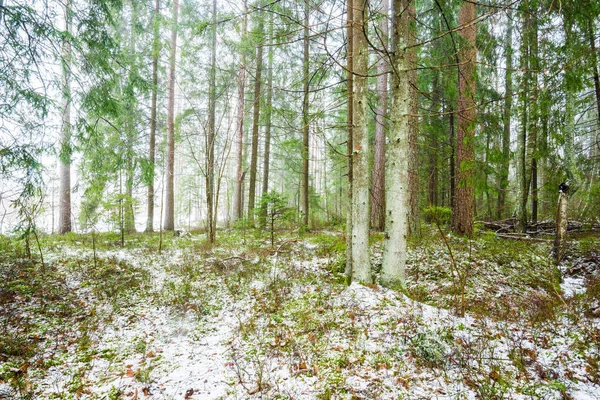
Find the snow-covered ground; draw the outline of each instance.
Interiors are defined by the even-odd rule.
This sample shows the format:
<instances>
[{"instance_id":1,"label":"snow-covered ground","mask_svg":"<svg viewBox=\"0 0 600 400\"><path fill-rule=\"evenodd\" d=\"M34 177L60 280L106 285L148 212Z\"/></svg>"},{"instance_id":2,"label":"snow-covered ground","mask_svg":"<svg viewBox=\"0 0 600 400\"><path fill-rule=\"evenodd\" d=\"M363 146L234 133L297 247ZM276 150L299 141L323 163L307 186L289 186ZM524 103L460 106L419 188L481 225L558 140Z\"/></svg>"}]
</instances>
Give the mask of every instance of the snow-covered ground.
<instances>
[{"instance_id":1,"label":"snow-covered ground","mask_svg":"<svg viewBox=\"0 0 600 400\"><path fill-rule=\"evenodd\" d=\"M202 253L193 248L173 248L162 253L138 249L97 252L97 258L139 279L132 291L117 292L123 299L101 299L88 270L76 261L93 259L92 252L75 246L55 248L46 258L48 264L55 266L80 306L95 323L85 326L83 315L74 320L78 327L63 337L50 338L40 345L37 359L54 360L50 365L28 363L28 382L20 393L32 393L34 398L145 399L244 399L249 398L330 399L343 398L383 399L402 398L411 399L498 398L521 399L600 399L600 388L597 367L600 356L600 320L572 311L542 325L520 320L505 321L467 314L462 318L447 310L418 302L400 293L374 285L343 285L335 268L336 256L322 252L322 245L307 240L290 242L278 254L253 252L245 248ZM586 282L569 277L561 286L565 300L584 290ZM18 398L14 380L0 381L0 398ZM15 370L18 365L0 361L0 378ZM498 285L509 292L509 285Z\"/></svg>"}]
</instances>

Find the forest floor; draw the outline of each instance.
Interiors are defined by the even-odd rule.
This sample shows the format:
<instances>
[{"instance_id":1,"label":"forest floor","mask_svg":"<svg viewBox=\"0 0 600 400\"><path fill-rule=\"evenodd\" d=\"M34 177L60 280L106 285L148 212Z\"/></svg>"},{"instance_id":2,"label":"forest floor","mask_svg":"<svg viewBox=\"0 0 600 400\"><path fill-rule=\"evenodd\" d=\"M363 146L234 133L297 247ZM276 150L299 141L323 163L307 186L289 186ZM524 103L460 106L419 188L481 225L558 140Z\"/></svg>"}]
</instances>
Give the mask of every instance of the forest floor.
<instances>
[{"instance_id":1,"label":"forest floor","mask_svg":"<svg viewBox=\"0 0 600 400\"><path fill-rule=\"evenodd\" d=\"M343 276L345 245L340 232L318 232L304 235L279 233L275 247L265 238L235 231L220 232L216 246L207 246L203 235L166 239L159 254L157 235L129 235L121 248L116 235L74 235L42 237L43 264L38 254L34 262L24 256L23 243L5 238L0 241L0 399L245 399L252 398L279 399L600 399L600 237L590 237L572 242L567 260L557 268L551 261L549 244L498 239L491 233L481 233L472 241L445 234L445 239L432 227L425 227L423 237L410 243L407 294L373 285L345 285ZM372 236L372 259L376 273L381 263L382 235Z\"/></svg>"}]
</instances>

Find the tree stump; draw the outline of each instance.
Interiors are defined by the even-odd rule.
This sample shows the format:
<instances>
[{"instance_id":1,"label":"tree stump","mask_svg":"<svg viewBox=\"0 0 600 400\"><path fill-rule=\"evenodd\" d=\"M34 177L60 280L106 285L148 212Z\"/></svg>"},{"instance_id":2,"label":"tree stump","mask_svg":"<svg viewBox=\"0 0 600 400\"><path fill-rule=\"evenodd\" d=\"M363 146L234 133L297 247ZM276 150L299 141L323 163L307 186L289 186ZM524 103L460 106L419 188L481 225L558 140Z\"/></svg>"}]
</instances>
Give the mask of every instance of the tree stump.
<instances>
[{"instance_id":1,"label":"tree stump","mask_svg":"<svg viewBox=\"0 0 600 400\"><path fill-rule=\"evenodd\" d=\"M565 254L567 239L568 217L567 219L568 206L569 186L565 183L561 183L559 186L559 194L556 221L556 231L553 251L553 255L557 264L561 262Z\"/></svg>"}]
</instances>

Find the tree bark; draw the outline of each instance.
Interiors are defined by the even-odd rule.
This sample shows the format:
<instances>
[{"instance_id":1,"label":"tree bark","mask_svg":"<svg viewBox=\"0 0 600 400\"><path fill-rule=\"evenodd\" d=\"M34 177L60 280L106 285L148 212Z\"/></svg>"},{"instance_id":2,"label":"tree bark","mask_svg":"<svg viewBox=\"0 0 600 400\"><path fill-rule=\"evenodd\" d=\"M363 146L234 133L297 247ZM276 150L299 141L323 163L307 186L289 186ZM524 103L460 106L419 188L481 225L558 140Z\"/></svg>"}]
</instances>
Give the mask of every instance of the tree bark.
<instances>
[{"instance_id":1,"label":"tree bark","mask_svg":"<svg viewBox=\"0 0 600 400\"><path fill-rule=\"evenodd\" d=\"M169 231L173 231L175 227L174 212L174 175L175 153L174 113L175 111L175 84L176 62L177 38L177 31L179 7L179 0L173 0L173 18L171 34L170 64L169 71L168 101L167 116L167 154L166 177L165 209L164 230Z\"/></svg>"},{"instance_id":2,"label":"tree bark","mask_svg":"<svg viewBox=\"0 0 600 400\"><path fill-rule=\"evenodd\" d=\"M411 106L409 122L409 144L410 148L409 155L409 198L408 202L409 206L408 229L410 235L416 236L421 235L420 223L419 200L418 146L418 95L417 50L415 46L416 40L416 14L415 1L409 1L408 8L409 19L408 42L409 45L408 54L410 86L410 106Z\"/></svg>"},{"instance_id":3,"label":"tree bark","mask_svg":"<svg viewBox=\"0 0 600 400\"><path fill-rule=\"evenodd\" d=\"M476 26L474 22L476 18L476 4L469 2L463 2L460 8L459 17L459 24L463 27L459 32L464 41L459 50L459 61L458 122L456 153L457 179L456 196L454 205L453 232L470 237L473 235L473 225L474 185L473 181L474 165L474 141L476 112L475 107L476 73Z\"/></svg>"},{"instance_id":4,"label":"tree bark","mask_svg":"<svg viewBox=\"0 0 600 400\"><path fill-rule=\"evenodd\" d=\"M531 19L529 37L530 66L531 72L530 76L531 88L531 92L529 101L530 109L529 118L528 155L530 175L529 177L530 181L532 205L531 216L531 221L533 224L537 223L538 211L538 195L537 172L537 165L538 151L537 147L538 137L538 73L539 69L538 48L538 35L537 8L529 10L532 15Z\"/></svg>"},{"instance_id":5,"label":"tree bark","mask_svg":"<svg viewBox=\"0 0 600 400\"><path fill-rule=\"evenodd\" d=\"M521 92L519 96L519 100L521 108L520 126L518 138L518 173L520 189L519 200L519 231L525 232L528 222L527 206L531 173L530 164L528 157L528 152L527 139L529 126L528 122L529 118L529 110L528 97L530 89L530 82L531 76L529 60L530 60L529 48L530 24L531 20L530 15L529 0L525 0L521 5L523 7L522 16L522 35L520 61L520 67L523 71L523 75L521 83Z\"/></svg>"},{"instance_id":6,"label":"tree bark","mask_svg":"<svg viewBox=\"0 0 600 400\"><path fill-rule=\"evenodd\" d=\"M588 22L589 28L589 36L590 46L592 61L592 72L594 84L594 88L596 103L597 118L600 127L600 75L598 69L598 65L597 50L595 42L594 22L591 18Z\"/></svg>"},{"instance_id":7,"label":"tree bark","mask_svg":"<svg viewBox=\"0 0 600 400\"><path fill-rule=\"evenodd\" d=\"M245 50L242 48L240 58L240 65L238 75L238 98L237 121L236 154L236 166L233 203L233 222L243 217L243 181L244 177L243 168L243 152L244 130L245 98L246 66L246 61ZM247 0L243 0L243 14L241 36L242 47L245 45L247 30Z\"/></svg>"},{"instance_id":8,"label":"tree bark","mask_svg":"<svg viewBox=\"0 0 600 400\"><path fill-rule=\"evenodd\" d=\"M274 55L273 44L273 18L271 15L269 22L269 41L271 45L269 45L267 58L268 62L267 69L267 91L265 108L264 112L265 128L265 138L263 164L263 174L261 196L263 197L267 195L269 191L270 156L272 117L273 82L273 61ZM263 207L261 213L264 219L266 216L267 209Z\"/></svg>"},{"instance_id":9,"label":"tree bark","mask_svg":"<svg viewBox=\"0 0 600 400\"><path fill-rule=\"evenodd\" d=\"M155 0L155 5L153 25L153 43L152 66L151 110L150 121L149 156L150 169L147 197L147 213L146 232L154 232L154 178L155 170L156 136L157 114L158 69L160 46L160 29L159 25L160 7L160 0Z\"/></svg>"},{"instance_id":10,"label":"tree bark","mask_svg":"<svg viewBox=\"0 0 600 400\"><path fill-rule=\"evenodd\" d=\"M303 123L303 136L302 159L302 200L301 204L302 216L302 224L306 230L309 226L309 199L310 195L309 178L309 134L310 130L309 107L309 60L310 43L309 38L309 2L305 0L304 18L303 59L303 103L302 107Z\"/></svg>"},{"instance_id":11,"label":"tree bark","mask_svg":"<svg viewBox=\"0 0 600 400\"><path fill-rule=\"evenodd\" d=\"M215 200L215 181L214 177L215 149L215 140L216 134L215 130L216 98L216 64L217 26L217 15L216 0L213 0L212 9L213 14L211 32L211 61L209 73L208 126L207 132L206 185L207 213L207 231L209 243L214 243L216 238L216 217L214 208Z\"/></svg>"},{"instance_id":12,"label":"tree bark","mask_svg":"<svg viewBox=\"0 0 600 400\"><path fill-rule=\"evenodd\" d=\"M66 0L65 7L65 30L67 34L62 44L62 99L63 103L62 112L62 122L60 142L59 165L59 213L58 234L64 234L72 231L71 220L71 183L70 179L71 169L71 127L70 123L71 107L71 94L70 90L71 74L71 42L69 36L71 29L71 0Z\"/></svg>"},{"instance_id":13,"label":"tree bark","mask_svg":"<svg viewBox=\"0 0 600 400\"><path fill-rule=\"evenodd\" d=\"M352 185L353 181L352 176L353 129L354 123L354 94L354 58L353 54L354 50L354 0L346 0L347 6L347 42L346 46L347 58L347 145L347 195L348 199L347 203L346 224L346 259L345 274L349 282L352 278L353 271L352 260L352 244L353 220L352 207L353 203L352 198Z\"/></svg>"},{"instance_id":14,"label":"tree bark","mask_svg":"<svg viewBox=\"0 0 600 400\"><path fill-rule=\"evenodd\" d=\"M135 165L134 144L137 139L137 133L135 128L135 124L137 116L137 103L134 90L135 86L134 77L137 68L136 51L136 40L135 23L137 19L137 11L135 7L135 3L131 0L131 14L129 38L129 68L127 79L127 84L131 89L130 94L125 94L127 112L125 116L126 122L126 158L125 162L127 166L125 177L125 184L126 196L124 204L124 233L135 233L135 216L133 204L133 192Z\"/></svg>"},{"instance_id":15,"label":"tree bark","mask_svg":"<svg viewBox=\"0 0 600 400\"><path fill-rule=\"evenodd\" d=\"M256 52L256 69L254 91L254 105L252 133L251 154L250 174L249 181L248 210L248 217L250 225L253 226L254 222L255 197L256 193L256 185L258 157L258 149L259 133L260 119L262 66L263 58L263 30L262 15L259 14L259 41Z\"/></svg>"},{"instance_id":16,"label":"tree bark","mask_svg":"<svg viewBox=\"0 0 600 400\"><path fill-rule=\"evenodd\" d=\"M359 0L354 3L355 9L353 29L354 61L354 88L353 92L354 102L354 118L352 162L353 177L352 192L352 254L353 280L363 283L372 283L369 253L369 225L370 221L369 208L370 197L369 190L369 164L368 160L369 150L367 112L367 99L368 49L366 35L366 21L365 17L368 0Z\"/></svg>"},{"instance_id":17,"label":"tree bark","mask_svg":"<svg viewBox=\"0 0 600 400\"><path fill-rule=\"evenodd\" d=\"M512 82L513 57L512 40L513 25L512 24L512 10L509 10L507 16L507 31L505 39L505 57L506 61L505 80L504 106L503 115L502 153L502 158L499 177L498 204L497 205L497 219L502 219L505 213L508 184L510 161L511 118L513 101L512 98L513 93Z\"/></svg>"},{"instance_id":18,"label":"tree bark","mask_svg":"<svg viewBox=\"0 0 600 400\"><path fill-rule=\"evenodd\" d=\"M409 198L410 183L409 179L410 135L410 115L412 111L411 80L411 56L407 48L409 41L410 27L409 14L405 11L411 0L394 0L393 17L393 60L389 140L387 148L386 173L386 214L383 262L381 276L381 284L388 286L398 285L406 289L405 274L406 252L408 230Z\"/></svg>"},{"instance_id":19,"label":"tree bark","mask_svg":"<svg viewBox=\"0 0 600 400\"><path fill-rule=\"evenodd\" d=\"M377 83L378 103L376 113L376 130L373 169L372 177L371 216L371 225L373 229L383 230L385 222L385 152L386 130L388 86L388 37L389 33L388 26L389 21L388 14L389 9L388 4L388 0L382 0L379 12L381 15L379 23L379 42L376 44L386 51L381 53L377 65Z\"/></svg>"}]
</instances>

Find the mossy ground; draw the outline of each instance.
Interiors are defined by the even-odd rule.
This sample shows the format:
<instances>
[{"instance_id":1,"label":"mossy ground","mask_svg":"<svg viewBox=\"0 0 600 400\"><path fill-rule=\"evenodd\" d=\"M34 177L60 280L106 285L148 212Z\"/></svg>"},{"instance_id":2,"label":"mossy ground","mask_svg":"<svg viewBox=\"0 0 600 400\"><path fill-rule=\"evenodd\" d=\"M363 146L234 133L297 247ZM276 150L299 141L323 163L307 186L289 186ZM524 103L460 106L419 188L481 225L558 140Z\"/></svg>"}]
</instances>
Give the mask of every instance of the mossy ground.
<instances>
[{"instance_id":1,"label":"mossy ground","mask_svg":"<svg viewBox=\"0 0 600 400\"><path fill-rule=\"evenodd\" d=\"M209 245L199 232L183 238L164 233L159 247L159 234L127 235L123 248L117 234L44 236L41 243L45 261L27 259L22 242L2 237L0 241L0 387L18 398L141 398L152 393L173 399L191 389L190 398L427 398L445 396L464 398L568 398L600 389L600 325L597 311L600 278L592 273L587 275L587 292L565 299L561 290L561 273L551 260L549 244L502 240L484 232L471 241L448 235L444 241L434 228L425 226L423 236L411 240L407 267L408 295L376 286L346 286L343 277L345 250L344 236L339 232L278 233L278 241L272 248L268 237L256 231L220 230L216 245ZM598 237L590 237L572 245L568 260L594 259ZM214 385L201 388L173 372L185 369L198 371L198 376L214 376ZM372 258L375 276L381 263L382 235L372 236ZM212 357L210 369L202 364Z\"/></svg>"}]
</instances>

